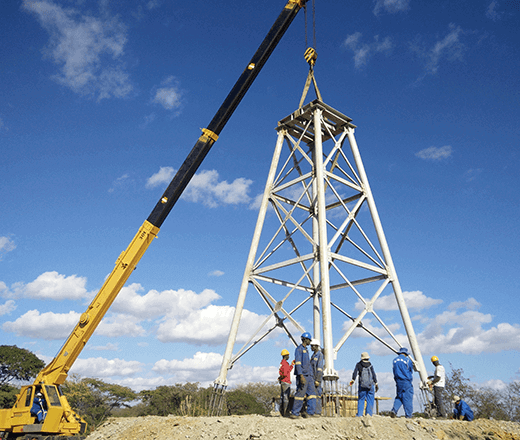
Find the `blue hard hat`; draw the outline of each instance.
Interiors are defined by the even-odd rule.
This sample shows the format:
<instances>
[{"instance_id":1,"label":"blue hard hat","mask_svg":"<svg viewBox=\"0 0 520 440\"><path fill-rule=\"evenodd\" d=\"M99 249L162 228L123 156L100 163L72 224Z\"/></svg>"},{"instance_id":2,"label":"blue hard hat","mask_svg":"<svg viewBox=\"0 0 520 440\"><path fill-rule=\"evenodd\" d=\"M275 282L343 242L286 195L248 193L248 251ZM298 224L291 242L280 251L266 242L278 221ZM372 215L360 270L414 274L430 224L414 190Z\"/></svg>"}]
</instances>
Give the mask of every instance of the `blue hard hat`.
<instances>
[{"instance_id":1,"label":"blue hard hat","mask_svg":"<svg viewBox=\"0 0 520 440\"><path fill-rule=\"evenodd\" d=\"M308 332L306 332L302 334L301 337L302 341L303 339L307 339L311 340L312 338L311 334Z\"/></svg>"},{"instance_id":2,"label":"blue hard hat","mask_svg":"<svg viewBox=\"0 0 520 440\"><path fill-rule=\"evenodd\" d=\"M408 349L405 347L401 347L398 353L408 354Z\"/></svg>"}]
</instances>

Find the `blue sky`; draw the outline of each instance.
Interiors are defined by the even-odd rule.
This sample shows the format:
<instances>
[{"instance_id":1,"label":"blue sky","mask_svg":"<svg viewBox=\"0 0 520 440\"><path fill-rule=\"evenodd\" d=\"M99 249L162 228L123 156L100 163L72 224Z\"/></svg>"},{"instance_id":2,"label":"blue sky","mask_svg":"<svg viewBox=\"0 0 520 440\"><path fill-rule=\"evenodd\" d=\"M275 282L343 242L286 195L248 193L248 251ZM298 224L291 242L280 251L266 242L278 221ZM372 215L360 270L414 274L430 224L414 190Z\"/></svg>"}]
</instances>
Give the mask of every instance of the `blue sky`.
<instances>
[{"instance_id":1,"label":"blue sky","mask_svg":"<svg viewBox=\"0 0 520 440\"><path fill-rule=\"evenodd\" d=\"M3 343L28 348L47 361L53 357L143 221L248 62L284 5L278 0L231 2L212 2L48 0L6 2L0 17L0 151L0 322ZM352 118L359 147L427 367L430 355L437 354L443 364L461 368L475 383L499 386L520 378L519 281L519 133L519 2L482 0L422 2L414 0L316 2L316 77L324 102ZM260 74L122 292L71 371L140 389L186 381L212 382L217 376L258 212L257 196L262 193L276 140L275 124L297 108L306 78L304 15L301 11ZM276 379L280 351L288 342L279 334L244 356L229 374L230 383ZM370 350L385 395L392 396L391 353L364 337L351 339L334 365L346 383L361 351ZM262 321L266 312L253 300L245 305L244 328ZM394 319L397 334L405 334L398 315ZM390 313L393 305L380 305Z\"/></svg>"}]
</instances>

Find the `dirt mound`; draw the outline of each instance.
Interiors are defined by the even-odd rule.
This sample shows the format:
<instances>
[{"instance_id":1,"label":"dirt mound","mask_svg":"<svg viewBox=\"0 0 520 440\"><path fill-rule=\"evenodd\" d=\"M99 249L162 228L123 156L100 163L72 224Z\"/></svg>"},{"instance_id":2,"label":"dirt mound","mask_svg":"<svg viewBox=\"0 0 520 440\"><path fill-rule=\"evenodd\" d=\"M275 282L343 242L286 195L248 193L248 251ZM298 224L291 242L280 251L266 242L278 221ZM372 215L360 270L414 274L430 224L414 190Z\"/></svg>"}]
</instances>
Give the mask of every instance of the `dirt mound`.
<instances>
[{"instance_id":1,"label":"dirt mound","mask_svg":"<svg viewBox=\"0 0 520 440\"><path fill-rule=\"evenodd\" d=\"M207 417L196 418L171 416L165 417L152 416L131 418L111 418L95 432L89 436L86 440L181 440L185 439L208 440L212 439L235 440L284 440L288 439L303 440L370 440L374 439L399 440L520 440L520 424L516 423L480 419L470 422L451 420L439 420L392 418L379 416L358 418L340 418L318 417L294 420L285 418L253 415L249 416Z\"/></svg>"}]
</instances>

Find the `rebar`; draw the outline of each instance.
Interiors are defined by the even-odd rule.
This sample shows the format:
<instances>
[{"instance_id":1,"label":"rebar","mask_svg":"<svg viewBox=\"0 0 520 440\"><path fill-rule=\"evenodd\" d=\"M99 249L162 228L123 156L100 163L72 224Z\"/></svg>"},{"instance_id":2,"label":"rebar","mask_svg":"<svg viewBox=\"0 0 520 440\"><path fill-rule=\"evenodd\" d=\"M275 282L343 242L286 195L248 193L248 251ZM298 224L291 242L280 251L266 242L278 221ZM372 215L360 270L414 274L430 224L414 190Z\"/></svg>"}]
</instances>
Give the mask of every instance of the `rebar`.
<instances>
[{"instance_id":1,"label":"rebar","mask_svg":"<svg viewBox=\"0 0 520 440\"><path fill-rule=\"evenodd\" d=\"M208 410L208 416L220 416L222 411L223 405L225 400L225 396L226 386L224 385L215 384L213 390L211 397L210 404Z\"/></svg>"}]
</instances>

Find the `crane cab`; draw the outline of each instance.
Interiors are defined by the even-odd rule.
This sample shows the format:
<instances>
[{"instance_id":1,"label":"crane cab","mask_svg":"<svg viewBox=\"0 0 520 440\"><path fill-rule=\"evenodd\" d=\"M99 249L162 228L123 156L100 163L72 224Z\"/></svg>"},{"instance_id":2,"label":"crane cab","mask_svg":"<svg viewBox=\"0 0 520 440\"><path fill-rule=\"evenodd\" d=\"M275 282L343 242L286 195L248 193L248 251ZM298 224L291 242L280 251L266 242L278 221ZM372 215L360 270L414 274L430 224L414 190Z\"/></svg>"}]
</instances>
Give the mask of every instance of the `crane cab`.
<instances>
[{"instance_id":1,"label":"crane cab","mask_svg":"<svg viewBox=\"0 0 520 440\"><path fill-rule=\"evenodd\" d=\"M11 409L0 410L0 438L4 438L5 433L10 433L21 436L27 433L55 434L58 433L62 435L85 434L87 423L72 411L65 396L61 392L60 387L55 385L32 385L22 387L15 404ZM41 401L45 415L39 423L36 413L38 412L37 406L33 407L35 403L35 397L38 392L42 393Z\"/></svg>"}]
</instances>

